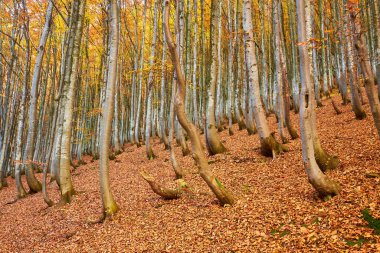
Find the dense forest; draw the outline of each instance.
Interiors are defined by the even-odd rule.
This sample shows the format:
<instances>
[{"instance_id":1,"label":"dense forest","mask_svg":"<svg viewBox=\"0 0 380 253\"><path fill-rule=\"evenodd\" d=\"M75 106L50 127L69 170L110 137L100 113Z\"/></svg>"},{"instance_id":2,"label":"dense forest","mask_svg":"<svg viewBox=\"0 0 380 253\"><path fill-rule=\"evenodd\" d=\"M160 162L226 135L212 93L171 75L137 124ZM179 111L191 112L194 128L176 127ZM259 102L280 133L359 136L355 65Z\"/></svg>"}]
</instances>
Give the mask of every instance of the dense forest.
<instances>
[{"instance_id":1,"label":"dense forest","mask_svg":"<svg viewBox=\"0 0 380 253\"><path fill-rule=\"evenodd\" d=\"M351 234L350 239L332 241L322 246L305 232L299 237L308 236L306 242L293 246L280 240L293 230L282 224L263 233L265 237L270 235L283 243L288 250L308 251L304 246L311 242L316 249L333 251L351 246L374 252L380 249L379 169L380 121L380 27L380 2L376 0L267 0L189 0L185 1L153 0L37 0L0 0L0 199L5 207L0 207L0 219L11 227L16 215L6 214L18 205L32 208L40 199L48 210L62 209L81 201L86 183L97 178L94 199L101 202L100 216L84 222L89 226L97 227L129 215L125 209L129 205L115 184L129 188L123 194L139 196L139 201L129 202L137 206L159 201L160 205L183 205L189 208L200 203L223 216L227 213L240 217L257 212L249 203L272 204L271 196L304 187L297 196L307 202L310 210L317 205L319 210L343 206L356 211L356 219L361 216L366 232L353 233L353 227L340 230L338 234ZM234 248L191 245L190 251L244 252L249 251L272 251L270 242L248 246L243 244L244 238L237 237ZM99 251L187 251L176 244L171 248L111 248L107 245ZM292 207L291 200L283 195L281 205ZM367 188L355 198L350 194L358 188ZM200 219L207 217L207 209L192 217ZM259 195L259 188L266 188L272 194ZM261 178L248 186L247 177ZM88 248L70 248L75 251L87 252ZM238 168L248 174L240 174L231 167ZM251 232L252 236L260 237L262 232ZM162 218L150 216L150 223ZM125 233L135 228L124 226ZM89 208L82 205L79 213ZM230 236L226 230L221 238ZM357 174L350 174L354 166ZM300 231L311 229L301 226ZM75 176L81 179L76 185ZM346 203L356 203L355 208Z\"/></svg>"}]
</instances>

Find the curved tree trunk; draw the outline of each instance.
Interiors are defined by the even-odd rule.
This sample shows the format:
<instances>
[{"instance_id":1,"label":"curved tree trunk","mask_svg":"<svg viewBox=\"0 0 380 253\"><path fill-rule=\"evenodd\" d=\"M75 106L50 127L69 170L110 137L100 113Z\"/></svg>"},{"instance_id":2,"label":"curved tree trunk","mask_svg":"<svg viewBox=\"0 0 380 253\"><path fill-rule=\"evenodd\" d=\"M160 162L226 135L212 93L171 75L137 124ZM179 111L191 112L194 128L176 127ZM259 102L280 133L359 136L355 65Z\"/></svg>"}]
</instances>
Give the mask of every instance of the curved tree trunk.
<instances>
[{"instance_id":1,"label":"curved tree trunk","mask_svg":"<svg viewBox=\"0 0 380 253\"><path fill-rule=\"evenodd\" d=\"M169 121L169 137L168 141L170 154L170 158L172 165L174 171L176 175L176 178L179 179L184 177L184 174L181 168L178 164L175 153L174 148L173 137L173 133L175 125L175 103L174 99L176 92L176 82L174 73L173 72L172 89L172 98L170 102L170 107L168 123Z\"/></svg>"},{"instance_id":2,"label":"curved tree trunk","mask_svg":"<svg viewBox=\"0 0 380 253\"><path fill-rule=\"evenodd\" d=\"M306 21L310 21L310 19L305 19L305 15L310 15L310 0L297 0L297 6L298 26L300 63L301 81L302 85L300 107L300 120L301 128L302 150L304 167L308 176L309 181L319 194L323 198L336 195L339 191L339 185L330 179L321 171L316 162L314 154L313 136L315 133L312 124L312 113L315 109L314 103L312 102L313 98L311 91L311 72L310 66L311 66L309 54L306 49L307 43L307 30L310 26L307 25Z\"/></svg>"},{"instance_id":3,"label":"curved tree trunk","mask_svg":"<svg viewBox=\"0 0 380 253\"><path fill-rule=\"evenodd\" d=\"M48 8L46 13L45 24L39 43L38 52L33 73L31 93L30 96L29 117L28 122L28 135L26 146L26 166L25 171L27 182L31 192L38 192L42 190L41 183L35 178L32 165L33 154L34 152L36 129L36 123L38 95L38 87L40 80L40 75L45 51L45 47L49 32L51 27L52 19L53 6L52 1L49 1Z\"/></svg>"},{"instance_id":4,"label":"curved tree trunk","mask_svg":"<svg viewBox=\"0 0 380 253\"><path fill-rule=\"evenodd\" d=\"M17 198L22 198L26 196L26 192L23 186L21 179L21 170L23 166L21 162L22 156L22 137L24 129L25 113L25 107L26 99L28 91L27 90L30 77L30 49L29 26L29 16L27 10L26 1L24 0L22 1L25 17L25 21L23 25L23 31L25 38L26 45L25 46L26 50L24 74L25 73L23 86L22 89L22 95L20 103L20 108L18 117L18 121L16 143L16 147L15 154L16 152L15 161L15 177L17 193Z\"/></svg>"},{"instance_id":5,"label":"curved tree trunk","mask_svg":"<svg viewBox=\"0 0 380 253\"><path fill-rule=\"evenodd\" d=\"M235 200L233 195L222 184L213 174L210 169L200 141L200 136L196 128L189 120L186 115L184 106L185 98L185 81L181 69L179 57L169 29L169 0L165 0L165 21L164 26L166 38L171 55L171 58L177 74L178 80L178 89L174 98L175 100L175 107L179 121L189 136L191 140L192 145L193 157L199 169L199 173L203 179L211 189L219 200L221 205L229 204L229 205L233 204Z\"/></svg>"},{"instance_id":6,"label":"curved tree trunk","mask_svg":"<svg viewBox=\"0 0 380 253\"><path fill-rule=\"evenodd\" d=\"M322 171L326 171L337 167L339 163L338 157L334 156L330 156L322 147L318 134L317 129L316 112L314 109L310 111L311 115L311 125L313 133L312 138L313 136L314 152L315 160ZM312 12L313 8L311 3L307 2L309 7L305 9L306 13L304 18L306 19L306 35L307 41L310 41L312 37ZM310 96L315 97L315 93L313 79L310 79L311 85L309 89ZM307 50L309 62L312 58L312 50ZM314 73L313 66L310 62L309 69L310 67L310 73ZM313 109L316 107L314 98L310 100L314 105ZM309 1L311 0L304 0Z\"/></svg>"},{"instance_id":7,"label":"curved tree trunk","mask_svg":"<svg viewBox=\"0 0 380 253\"><path fill-rule=\"evenodd\" d=\"M110 14L111 12L110 23L110 44L108 64L109 65L108 70L106 90L101 131L100 140L100 185L103 208L103 212L104 218L111 216L118 210L118 207L111 192L109 182L109 173L108 169L109 165L109 151L111 140L112 125L114 100L115 96L115 89L117 77L118 55L119 34L118 31L119 27L118 22L118 7L117 0L110 0L111 4Z\"/></svg>"},{"instance_id":8,"label":"curved tree trunk","mask_svg":"<svg viewBox=\"0 0 380 253\"><path fill-rule=\"evenodd\" d=\"M351 100L352 110L354 111L356 119L361 120L366 118L366 114L363 108L361 103L357 86L359 81L357 65L356 66L354 56L353 33L353 28L349 21L349 14L345 13L345 35L347 42L347 47L348 67L351 96Z\"/></svg>"},{"instance_id":9,"label":"curved tree trunk","mask_svg":"<svg viewBox=\"0 0 380 253\"><path fill-rule=\"evenodd\" d=\"M364 37L361 30L360 19L357 18L356 10L359 6L356 4L351 5L353 6L349 6L350 11L351 23L352 27L353 27L352 31L354 35L355 48L356 48L361 69L364 79L364 84L366 92L370 106L372 114L379 138L380 138L380 101L378 91L375 86L375 76L373 73L372 67L370 64L368 51L367 51L365 42Z\"/></svg>"}]
</instances>

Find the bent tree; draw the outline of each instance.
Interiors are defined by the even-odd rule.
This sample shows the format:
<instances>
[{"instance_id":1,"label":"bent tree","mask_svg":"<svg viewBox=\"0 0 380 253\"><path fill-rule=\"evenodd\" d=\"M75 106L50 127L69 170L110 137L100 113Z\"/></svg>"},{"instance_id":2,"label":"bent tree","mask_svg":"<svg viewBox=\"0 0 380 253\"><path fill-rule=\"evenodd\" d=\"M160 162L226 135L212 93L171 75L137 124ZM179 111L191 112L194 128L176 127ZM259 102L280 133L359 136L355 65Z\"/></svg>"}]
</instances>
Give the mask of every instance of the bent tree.
<instances>
[{"instance_id":1,"label":"bent tree","mask_svg":"<svg viewBox=\"0 0 380 253\"><path fill-rule=\"evenodd\" d=\"M202 147L200 136L194 124L190 122L185 112L185 90L186 88L184 76L181 70L180 59L169 28L169 13L170 7L169 0L165 0L164 19L164 25L166 40L170 53L172 62L176 71L178 84L178 88L174 97L175 103L175 109L179 122L190 138L192 145L192 155L198 167L198 171L200 175L217 197L221 205L229 204L230 205L234 204L235 200L233 195L219 180L211 171Z\"/></svg>"},{"instance_id":2,"label":"bent tree","mask_svg":"<svg viewBox=\"0 0 380 253\"><path fill-rule=\"evenodd\" d=\"M310 9L310 0L297 0L297 8L299 49L300 61L301 85L302 83L300 102L300 121L302 145L302 152L303 162L309 181L322 198L331 197L338 194L340 188L338 184L330 179L322 172L317 163L315 157L314 152L313 135L315 135L314 129L312 126L312 113L315 109L314 95L312 97L311 86L310 58L306 47L308 46L307 40L306 29L307 25L305 16L309 7Z\"/></svg>"},{"instance_id":3,"label":"bent tree","mask_svg":"<svg viewBox=\"0 0 380 253\"><path fill-rule=\"evenodd\" d=\"M33 161L32 161L34 152L36 129L37 104L38 100L38 87L40 82L41 70L45 51L45 47L49 33L51 28L53 7L52 1L49 1L47 12L46 11L45 23L38 47L38 52L34 68L32 82L30 97L29 115L28 122L28 134L25 153L26 153L26 161L23 162L26 164L25 173L27 182L31 192L38 192L42 190L42 185L36 178L33 171Z\"/></svg>"},{"instance_id":4,"label":"bent tree","mask_svg":"<svg viewBox=\"0 0 380 253\"><path fill-rule=\"evenodd\" d=\"M108 170L109 162L109 150L111 141L112 123L114 112L113 113L114 108L115 88L117 79L117 75L119 38L118 9L118 5L116 0L110 0L111 5L110 14L110 42L108 64L108 69L105 101L103 109L103 116L100 135L100 183L101 195L103 206L103 214L105 218L114 214L118 209L118 207L111 192L109 184L109 174Z\"/></svg>"},{"instance_id":5,"label":"bent tree","mask_svg":"<svg viewBox=\"0 0 380 253\"><path fill-rule=\"evenodd\" d=\"M261 146L261 151L263 155L268 156L274 156L279 153L287 150L287 148L276 141L276 140L269 130L269 126L267 120L265 116L265 111L262 104L261 100L259 82L259 78L258 69L255 52L255 46L253 33L252 16L252 9L250 0L243 0L243 19L244 41L248 79L250 90L253 91L252 98L252 102L253 112L257 130L260 138Z\"/></svg>"}]
</instances>

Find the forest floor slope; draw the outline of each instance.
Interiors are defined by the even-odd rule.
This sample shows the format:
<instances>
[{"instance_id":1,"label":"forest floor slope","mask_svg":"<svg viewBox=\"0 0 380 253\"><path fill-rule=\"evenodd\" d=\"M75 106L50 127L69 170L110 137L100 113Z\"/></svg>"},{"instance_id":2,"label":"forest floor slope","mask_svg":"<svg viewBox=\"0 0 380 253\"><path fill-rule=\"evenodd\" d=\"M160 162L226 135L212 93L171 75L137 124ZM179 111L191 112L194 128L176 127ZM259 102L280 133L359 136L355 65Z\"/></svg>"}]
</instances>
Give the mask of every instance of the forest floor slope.
<instances>
[{"instance_id":1,"label":"forest floor slope","mask_svg":"<svg viewBox=\"0 0 380 253\"><path fill-rule=\"evenodd\" d=\"M229 136L226 130L220 133L222 141L228 149L227 153L209 157L212 169L223 184L234 192L239 199L234 207L220 207L212 193L197 174L197 170L191 157L182 157L178 146L176 150L178 159L187 174L186 181L190 187L180 199L167 201L154 194L140 175L139 171L146 171L155 176L157 180L167 186L174 186L174 175L169 158L169 154L156 139L153 149L158 158L150 161L146 158L145 147L126 146L125 151L116 158L120 162L110 161L111 188L120 209L116 216L102 224L93 224L101 210L99 186L99 161L90 162L91 158L86 158L88 164L73 170L73 184L78 193L69 205L47 208L40 193L29 196L12 204L8 204L16 195L14 180L8 179L9 187L0 191L0 252L194 252L274 252L295 251L300 252L313 251L328 252L349 251L380 252L380 239L362 217L362 211L367 208L374 217L380 218L380 178L368 178L367 173L380 173L380 142L377 137L368 103L365 107L368 117L361 121L355 119L350 106L340 106L340 98L334 97L343 113L337 116L329 100L324 101L324 107L317 109L318 119L318 130L322 144L328 152L339 156L341 163L336 170L328 172L328 176L337 181L342 187L341 194L326 202L319 200L308 181L302 164L300 139L289 142L289 153L277 156L275 160L260 155L258 135L248 136L246 131L240 131L234 126L235 135ZM49 193L56 203L59 199L58 187L53 183L48 186ZM292 115L292 120L299 133L299 115ZM277 129L275 118L270 116L271 130Z\"/></svg>"}]
</instances>

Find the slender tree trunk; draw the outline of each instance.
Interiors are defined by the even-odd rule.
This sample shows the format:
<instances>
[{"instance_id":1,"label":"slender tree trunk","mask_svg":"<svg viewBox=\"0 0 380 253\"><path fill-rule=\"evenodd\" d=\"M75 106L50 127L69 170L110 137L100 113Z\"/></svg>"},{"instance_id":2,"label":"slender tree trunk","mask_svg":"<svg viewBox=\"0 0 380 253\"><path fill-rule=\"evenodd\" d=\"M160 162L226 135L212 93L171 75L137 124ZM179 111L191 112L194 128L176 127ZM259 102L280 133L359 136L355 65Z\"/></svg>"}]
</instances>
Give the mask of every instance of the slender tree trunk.
<instances>
[{"instance_id":1,"label":"slender tree trunk","mask_svg":"<svg viewBox=\"0 0 380 253\"><path fill-rule=\"evenodd\" d=\"M145 36L146 22L146 18L147 0L144 0L144 6L143 23L142 36L142 40L140 50L140 66L138 78L139 82L138 96L137 103L137 111L136 116L134 134L135 132L135 140L138 148L139 147L141 146L140 139L140 131L139 127L141 110L142 92L143 73L144 61L144 56Z\"/></svg>"},{"instance_id":2,"label":"slender tree trunk","mask_svg":"<svg viewBox=\"0 0 380 253\"><path fill-rule=\"evenodd\" d=\"M198 93L199 88L200 86L198 82L197 83L198 68L198 64L197 60L198 54L197 55L198 43L198 6L197 4L198 0L193 0L194 17L193 26L194 32L193 53L193 75L192 79L193 91L193 108L194 124L199 127L200 125L199 121L198 106L198 94L201 94L201 92Z\"/></svg>"},{"instance_id":3,"label":"slender tree trunk","mask_svg":"<svg viewBox=\"0 0 380 253\"><path fill-rule=\"evenodd\" d=\"M249 84L252 88L251 91L253 91L253 112L257 130L260 138L261 146L261 151L263 155L270 156L275 156L275 154L279 153L286 150L285 146L278 143L270 132L267 120L265 116L265 111L262 104L260 96L260 92L258 70L256 59L255 50L252 21L251 13L252 13L251 0L243 0L243 27L244 33L245 51L246 57L248 78Z\"/></svg>"},{"instance_id":4,"label":"slender tree trunk","mask_svg":"<svg viewBox=\"0 0 380 253\"><path fill-rule=\"evenodd\" d=\"M33 72L32 85L30 97L29 115L28 122L28 135L25 152L26 152L26 166L25 170L27 182L31 192L37 192L41 191L42 187L40 182L35 178L32 165L33 161L32 162L35 143L36 127L36 123L38 95L38 87L40 80L40 75L45 51L45 47L48 36L50 31L52 20L53 5L51 1L49 1L48 8L46 13L45 22L38 49L38 54L35 63L34 71Z\"/></svg>"},{"instance_id":5,"label":"slender tree trunk","mask_svg":"<svg viewBox=\"0 0 380 253\"><path fill-rule=\"evenodd\" d=\"M150 58L150 69L148 78L147 93L147 100L146 117L145 136L146 152L148 159L152 159L156 157L155 156L152 149L150 141L151 129L152 125L152 111L151 109L152 105L154 74L152 69L154 64L155 52L156 41L157 33L157 21L158 17L157 11L158 5L157 1L154 1L154 22L153 33L152 46Z\"/></svg>"},{"instance_id":6,"label":"slender tree trunk","mask_svg":"<svg viewBox=\"0 0 380 253\"><path fill-rule=\"evenodd\" d=\"M168 138L166 132L167 127L166 129L164 118L165 109L166 95L166 86L165 84L167 80L166 77L166 67L167 62L166 58L167 50L166 40L164 30L162 27L163 36L162 41L162 63L161 68L162 66L161 77L161 92L160 111L160 115L159 119L160 123L161 137L164 143L165 147L165 149L169 149L169 143ZM162 13L163 13L165 6L164 2L163 0ZM164 15L162 18L162 23L164 23Z\"/></svg>"},{"instance_id":7,"label":"slender tree trunk","mask_svg":"<svg viewBox=\"0 0 380 253\"><path fill-rule=\"evenodd\" d=\"M227 150L222 143L217 132L215 114L215 103L216 105L215 97L217 78L217 43L216 31L218 19L218 11L220 7L220 0L216 1L213 1L213 4L211 28L213 32L211 38L211 55L212 59L211 68L211 76L210 85L208 91L208 104L206 116L205 136L206 138L207 148L210 155L213 155L225 152Z\"/></svg>"},{"instance_id":8,"label":"slender tree trunk","mask_svg":"<svg viewBox=\"0 0 380 253\"><path fill-rule=\"evenodd\" d=\"M233 35L232 22L231 0L228 0L228 29L229 33L228 54L227 70L228 68L227 79L228 91L227 105L228 125L229 135L233 135L232 125L233 119L232 117L233 113L233 108L232 104L233 92L234 87L232 66L233 66L233 57L234 59L233 50L236 41L235 40L235 36Z\"/></svg>"},{"instance_id":9,"label":"slender tree trunk","mask_svg":"<svg viewBox=\"0 0 380 253\"><path fill-rule=\"evenodd\" d=\"M375 76L373 73L372 66L370 65L369 56L366 46L363 33L362 35L360 20L357 16L356 11L359 5L351 3L348 6L350 13L352 32L354 36L355 47L357 51L360 64L364 79L364 84L366 92L371 109L372 115L374 119L375 126L377 130L380 139L380 101L378 91L375 86Z\"/></svg>"},{"instance_id":10,"label":"slender tree trunk","mask_svg":"<svg viewBox=\"0 0 380 253\"><path fill-rule=\"evenodd\" d=\"M25 17L25 21L23 25L23 33L25 37L25 47L26 51L24 73L25 73L23 85L22 90L22 95L20 103L20 108L18 118L18 122L16 142L16 147L15 154L16 152L15 161L15 175L17 194L17 198L22 198L26 196L26 192L22 183L21 178L21 171L23 166L21 161L22 157L22 138L24 130L25 114L25 107L27 96L28 90L28 86L30 79L30 48L29 25L29 17L27 8L25 0L23 0L22 3Z\"/></svg>"},{"instance_id":11,"label":"slender tree trunk","mask_svg":"<svg viewBox=\"0 0 380 253\"><path fill-rule=\"evenodd\" d=\"M116 212L118 208L110 189L108 168L109 166L109 150L111 139L112 126L113 110L115 94L115 86L117 78L118 54L118 50L119 36L118 31L119 27L117 15L118 15L118 6L116 0L110 0L111 4L110 31L110 49L108 63L108 70L105 101L103 109L104 113L102 123L100 141L101 145L100 154L100 185L103 208L103 212L104 218L111 216Z\"/></svg>"},{"instance_id":12,"label":"slender tree trunk","mask_svg":"<svg viewBox=\"0 0 380 253\"><path fill-rule=\"evenodd\" d=\"M168 142L169 140L170 159L172 164L173 169L176 175L176 178L179 179L184 177L184 173L179 165L175 155L174 146L173 133L175 125L174 126L175 120L175 99L177 87L177 82L176 82L174 73L173 72L172 89L172 98L170 102L170 106L169 117L168 122L169 120L169 137ZM163 20L164 24L165 20Z\"/></svg>"},{"instance_id":13,"label":"slender tree trunk","mask_svg":"<svg viewBox=\"0 0 380 253\"><path fill-rule=\"evenodd\" d=\"M345 36L347 41L346 46L347 44L347 51L348 69L350 80L351 102L353 112L354 111L356 119L361 120L366 118L366 114L362 106L359 95L357 86L359 81L357 66L355 63L354 47L353 40L353 28L350 22L348 12L345 15Z\"/></svg>"},{"instance_id":14,"label":"slender tree trunk","mask_svg":"<svg viewBox=\"0 0 380 253\"><path fill-rule=\"evenodd\" d=\"M311 125L313 133L312 138L313 136L314 152L315 160L322 171L326 171L337 167L339 163L339 159L335 156L331 156L323 149L318 135L317 128L316 112L315 109L310 110L311 116ZM312 37L312 15L311 11L313 10L310 0L303 0L308 1L307 4L308 8L305 9L305 14L304 18L306 19L306 41L310 41ZM310 78L311 86L308 88L310 93L309 93L311 97L315 97L314 83L312 78ZM307 62L310 64L310 59L312 59L312 50L309 49L308 52L309 61ZM310 70L310 73L314 73L313 69L313 65L309 65L308 66ZM309 100L314 104L314 109L316 107L314 99Z\"/></svg>"},{"instance_id":15,"label":"slender tree trunk","mask_svg":"<svg viewBox=\"0 0 380 253\"><path fill-rule=\"evenodd\" d=\"M73 44L71 72L68 80L65 80L65 84L63 92L64 100L63 123L62 128L63 130L62 135L61 146L60 169L60 178L61 200L65 203L70 203L72 196L75 192L72 183L70 170L71 162L71 145L72 127L73 117L74 95L74 90L77 85L78 67L80 52L83 27L83 21L86 1L79 1L75 0L73 4L74 6L73 12L77 17L73 23L75 34ZM79 11L74 11L76 7Z\"/></svg>"},{"instance_id":16,"label":"slender tree trunk","mask_svg":"<svg viewBox=\"0 0 380 253\"><path fill-rule=\"evenodd\" d=\"M300 120L301 128L302 150L304 167L308 176L309 181L318 193L323 198L336 195L339 191L339 187L338 184L328 178L319 168L314 155L313 135L314 135L312 123L312 111L315 110L311 89L312 81L311 83L310 57L306 48L308 39L307 34L307 29L312 26L306 24L306 22L311 20L304 17L306 15L310 15L310 0L297 0L297 7L298 27L300 63L301 81L302 85L300 107Z\"/></svg>"}]
</instances>

